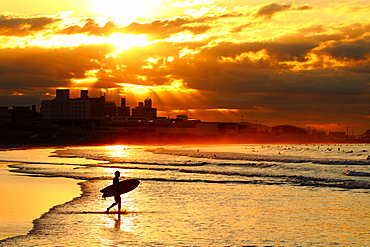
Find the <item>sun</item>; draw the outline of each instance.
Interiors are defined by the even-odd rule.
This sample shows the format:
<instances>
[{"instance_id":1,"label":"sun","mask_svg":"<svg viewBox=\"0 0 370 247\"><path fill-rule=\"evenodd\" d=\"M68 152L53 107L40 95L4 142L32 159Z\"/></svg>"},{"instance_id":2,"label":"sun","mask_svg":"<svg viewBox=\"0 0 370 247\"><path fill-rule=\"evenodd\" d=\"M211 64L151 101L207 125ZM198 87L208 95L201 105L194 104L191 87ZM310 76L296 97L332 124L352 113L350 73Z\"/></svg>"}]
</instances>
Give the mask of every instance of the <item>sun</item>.
<instances>
[{"instance_id":1,"label":"sun","mask_svg":"<svg viewBox=\"0 0 370 247\"><path fill-rule=\"evenodd\" d=\"M147 38L146 35L142 34L138 35L130 34L126 34L118 33L118 32L113 34L106 38L106 42L111 44L115 46L119 51L125 50L134 47L140 47L149 45L150 43Z\"/></svg>"},{"instance_id":2,"label":"sun","mask_svg":"<svg viewBox=\"0 0 370 247\"><path fill-rule=\"evenodd\" d=\"M132 1L126 0L94 0L94 3L93 3L95 11L102 15L112 18L116 19L120 19L122 21L126 24L128 24L137 19L142 18L140 17L146 18L152 16L152 9L157 1L143 0L136 0Z\"/></svg>"}]
</instances>

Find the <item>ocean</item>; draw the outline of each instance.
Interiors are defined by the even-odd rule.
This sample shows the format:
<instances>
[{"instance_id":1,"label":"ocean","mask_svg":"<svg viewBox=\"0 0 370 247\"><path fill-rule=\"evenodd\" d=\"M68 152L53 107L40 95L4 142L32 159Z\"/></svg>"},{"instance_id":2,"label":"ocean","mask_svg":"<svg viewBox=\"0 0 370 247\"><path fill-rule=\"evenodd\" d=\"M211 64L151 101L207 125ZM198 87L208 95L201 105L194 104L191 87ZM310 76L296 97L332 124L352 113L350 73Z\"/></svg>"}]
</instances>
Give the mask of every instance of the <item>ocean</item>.
<instances>
[{"instance_id":1,"label":"ocean","mask_svg":"<svg viewBox=\"0 0 370 247\"><path fill-rule=\"evenodd\" d=\"M0 151L0 161L8 163L14 173L34 176L74 179L81 187L81 195L54 207L33 221L33 228L28 234L0 240L0 246L370 246L370 144L321 144L283 145L239 144L230 145L154 146L100 146ZM111 184L116 170L121 171L121 180L133 178L139 179L141 183L136 189L122 196L122 206L124 214L104 214L105 209L114 202L112 198L103 199L99 190Z\"/></svg>"}]
</instances>

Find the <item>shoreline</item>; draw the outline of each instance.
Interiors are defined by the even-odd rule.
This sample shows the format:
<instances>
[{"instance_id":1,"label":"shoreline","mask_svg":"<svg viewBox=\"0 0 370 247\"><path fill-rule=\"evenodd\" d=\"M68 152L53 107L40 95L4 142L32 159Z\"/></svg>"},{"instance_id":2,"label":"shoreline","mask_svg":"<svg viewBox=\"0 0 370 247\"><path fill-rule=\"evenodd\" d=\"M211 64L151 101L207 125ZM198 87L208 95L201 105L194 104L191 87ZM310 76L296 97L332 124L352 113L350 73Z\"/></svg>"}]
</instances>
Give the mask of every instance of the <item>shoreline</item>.
<instances>
[{"instance_id":1,"label":"shoreline","mask_svg":"<svg viewBox=\"0 0 370 247\"><path fill-rule=\"evenodd\" d=\"M358 142L350 141L336 141L318 142L292 141L288 141L286 142L212 142L203 142L199 143L195 142L168 142L164 143L160 142L122 142L100 143L69 144L58 145L52 146L54 145L34 144L24 144L26 143L18 144L18 143L10 145L11 144L5 145L0 143L0 151L26 150L33 149L63 149L69 147L78 147L101 146L123 145L132 146L166 146L189 145L233 145L242 144L249 145L247 144L279 145L345 145L358 144L369 145L370 141L362 141Z\"/></svg>"},{"instance_id":2,"label":"shoreline","mask_svg":"<svg viewBox=\"0 0 370 247\"><path fill-rule=\"evenodd\" d=\"M319 136L289 133L275 134L254 133L248 134L221 134L195 135L175 133L168 134L162 133L128 133L120 131L106 130L107 131L95 132L88 131L80 133L54 133L31 131L12 131L8 132L0 131L1 136L0 141L0 150L28 149L33 148L54 148L70 146L90 146L113 145L198 145L200 144L209 145L220 144L218 145L239 144L332 144L370 144L370 136L353 136L341 137Z\"/></svg>"},{"instance_id":3,"label":"shoreline","mask_svg":"<svg viewBox=\"0 0 370 247\"><path fill-rule=\"evenodd\" d=\"M0 162L0 193L2 196L0 203L0 210L1 214L0 221L0 242L5 239L28 234L33 228L33 221L37 219L54 207L65 203L74 199L82 194L81 187L78 180L69 178L32 176L32 174L16 173L11 172L8 166L12 162Z\"/></svg>"}]
</instances>

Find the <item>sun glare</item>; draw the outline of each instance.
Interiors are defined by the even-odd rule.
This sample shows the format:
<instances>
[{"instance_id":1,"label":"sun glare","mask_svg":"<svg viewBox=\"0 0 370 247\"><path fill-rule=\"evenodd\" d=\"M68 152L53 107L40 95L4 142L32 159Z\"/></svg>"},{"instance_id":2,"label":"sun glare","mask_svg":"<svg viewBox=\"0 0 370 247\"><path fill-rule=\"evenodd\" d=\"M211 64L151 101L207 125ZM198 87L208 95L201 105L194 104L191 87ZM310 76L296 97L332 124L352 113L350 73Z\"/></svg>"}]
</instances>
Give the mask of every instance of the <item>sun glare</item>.
<instances>
[{"instance_id":1,"label":"sun glare","mask_svg":"<svg viewBox=\"0 0 370 247\"><path fill-rule=\"evenodd\" d=\"M114 145L112 146L107 146L105 147L108 151L107 155L110 157L114 157L119 158L127 157L127 147L123 145Z\"/></svg>"},{"instance_id":2,"label":"sun glare","mask_svg":"<svg viewBox=\"0 0 370 247\"><path fill-rule=\"evenodd\" d=\"M85 78L80 79L74 78L71 79L71 82L77 84L89 84L94 83L98 81L97 75L96 74L100 71L98 70L90 70L85 72Z\"/></svg>"},{"instance_id":3,"label":"sun glare","mask_svg":"<svg viewBox=\"0 0 370 247\"><path fill-rule=\"evenodd\" d=\"M114 33L107 38L107 43L114 45L117 49L121 51L124 50L134 47L140 47L144 46L149 45L150 42L148 40L146 35L142 34L138 35L130 34L124 34L120 33L116 32L118 33Z\"/></svg>"},{"instance_id":4,"label":"sun glare","mask_svg":"<svg viewBox=\"0 0 370 247\"><path fill-rule=\"evenodd\" d=\"M133 47L140 47L145 46L150 44L145 34L141 34L137 35L133 34L123 34L118 32L114 33L108 37L91 36L83 34L63 35L44 36L40 35L36 36L31 39L29 37L25 37L16 39L14 38L2 39L3 44L1 46L4 48L14 48L18 47L23 48L28 46L32 46L48 48L71 47L77 47L81 45L106 44L110 44L116 47L118 53Z\"/></svg>"},{"instance_id":5,"label":"sun glare","mask_svg":"<svg viewBox=\"0 0 370 247\"><path fill-rule=\"evenodd\" d=\"M116 84L120 86L126 90L135 94L143 94L147 93L154 92L154 91L158 93L161 92L173 92L188 93L197 92L197 90L188 88L185 83L181 80L171 80L170 84L166 85L160 85L152 86L144 85L140 85L125 83L118 83Z\"/></svg>"},{"instance_id":6,"label":"sun glare","mask_svg":"<svg viewBox=\"0 0 370 247\"><path fill-rule=\"evenodd\" d=\"M126 149L127 147L123 145L114 145L112 146L106 146L105 148L109 150L116 151L122 151Z\"/></svg>"},{"instance_id":7,"label":"sun glare","mask_svg":"<svg viewBox=\"0 0 370 247\"><path fill-rule=\"evenodd\" d=\"M115 19L119 19L122 25L128 25L133 21L142 17L146 17L151 16L152 9L157 1L143 0L128 1L116 0L96 0L94 5L95 11L101 14Z\"/></svg>"}]
</instances>

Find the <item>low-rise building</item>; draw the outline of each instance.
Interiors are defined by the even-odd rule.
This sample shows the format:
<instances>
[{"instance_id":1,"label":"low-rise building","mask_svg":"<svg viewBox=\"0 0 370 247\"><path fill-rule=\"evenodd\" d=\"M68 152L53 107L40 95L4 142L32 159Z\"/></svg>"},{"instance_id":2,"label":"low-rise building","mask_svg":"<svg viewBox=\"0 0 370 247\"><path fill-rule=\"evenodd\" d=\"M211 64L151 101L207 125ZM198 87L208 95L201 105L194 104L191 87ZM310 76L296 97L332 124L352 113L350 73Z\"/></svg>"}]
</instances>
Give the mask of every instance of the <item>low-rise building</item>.
<instances>
[{"instance_id":1,"label":"low-rise building","mask_svg":"<svg viewBox=\"0 0 370 247\"><path fill-rule=\"evenodd\" d=\"M3 125L7 125L11 123L11 115L9 111L9 107L0 107L0 126Z\"/></svg>"}]
</instances>

